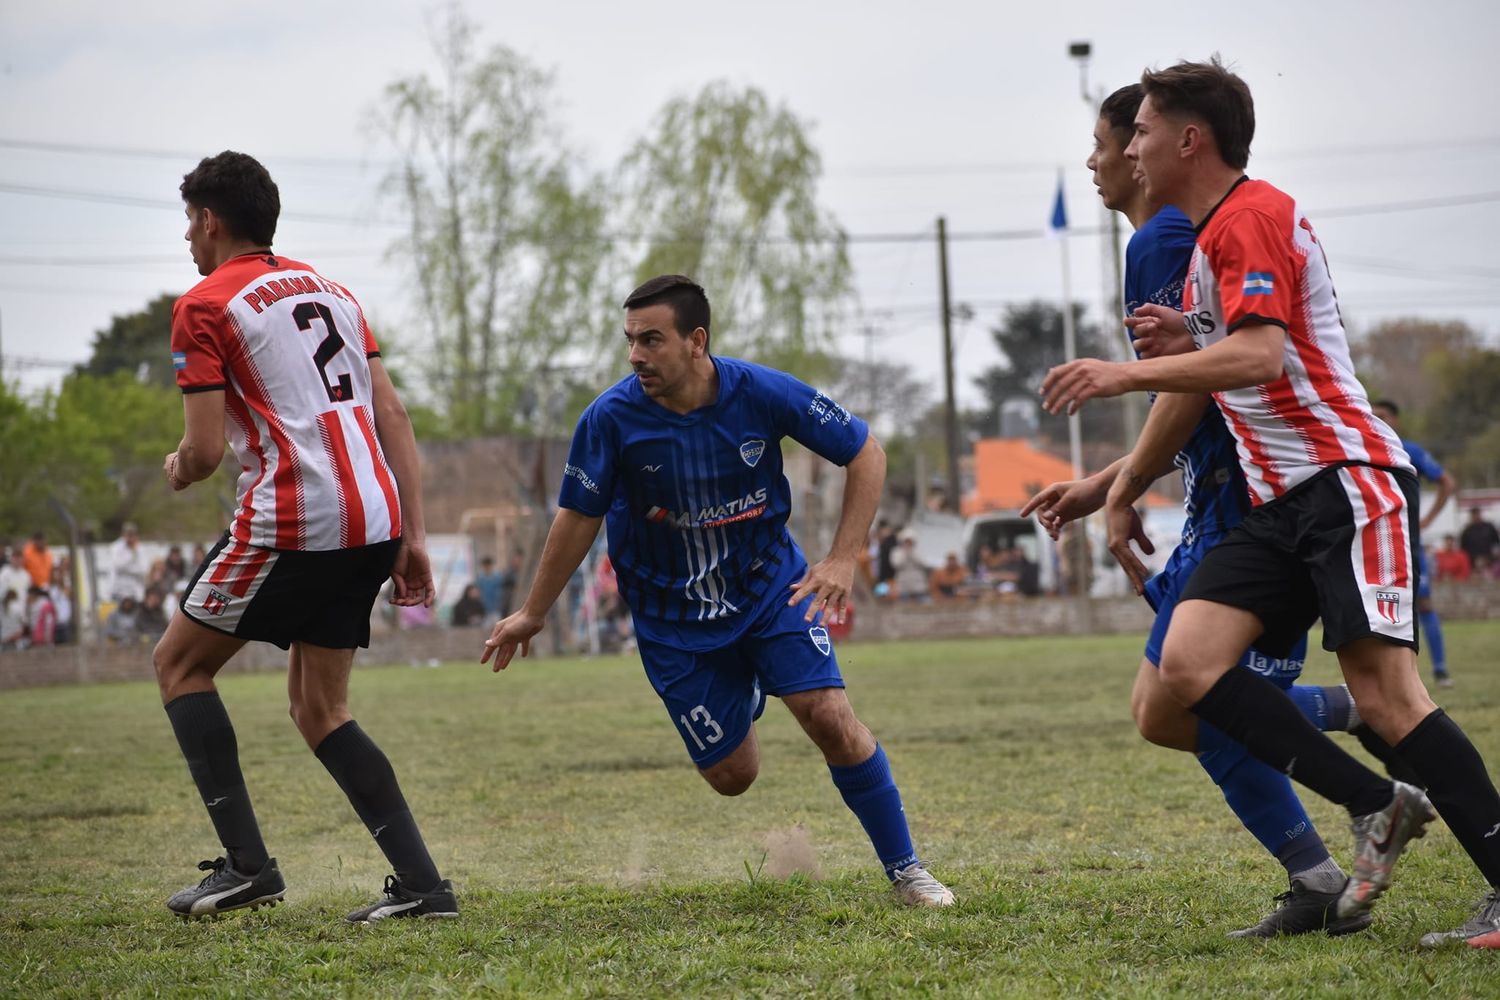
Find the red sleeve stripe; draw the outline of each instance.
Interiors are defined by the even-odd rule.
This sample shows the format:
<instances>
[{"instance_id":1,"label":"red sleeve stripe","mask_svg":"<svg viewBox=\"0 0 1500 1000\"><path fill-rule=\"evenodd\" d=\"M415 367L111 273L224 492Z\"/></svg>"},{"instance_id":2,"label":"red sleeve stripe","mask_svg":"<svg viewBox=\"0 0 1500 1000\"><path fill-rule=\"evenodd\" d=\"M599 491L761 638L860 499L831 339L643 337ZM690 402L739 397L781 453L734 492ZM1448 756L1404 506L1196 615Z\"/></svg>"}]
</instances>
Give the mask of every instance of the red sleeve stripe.
<instances>
[{"instance_id":1,"label":"red sleeve stripe","mask_svg":"<svg viewBox=\"0 0 1500 1000\"><path fill-rule=\"evenodd\" d=\"M1365 583L1378 586L1410 587L1404 518L1405 508L1404 498L1394 484L1391 473L1365 466L1350 466L1350 475L1357 486L1365 509L1365 522L1360 531L1364 560Z\"/></svg>"},{"instance_id":2,"label":"red sleeve stripe","mask_svg":"<svg viewBox=\"0 0 1500 1000\"><path fill-rule=\"evenodd\" d=\"M356 406L355 416L373 463L375 476L386 501L387 508L390 514L391 530L390 538L399 538L402 532L401 513L399 499L394 480L382 451L378 443L373 419L369 406Z\"/></svg>"},{"instance_id":3,"label":"red sleeve stripe","mask_svg":"<svg viewBox=\"0 0 1500 1000\"><path fill-rule=\"evenodd\" d=\"M337 411L325 411L317 417L325 450L335 474L335 484L338 497L342 548L360 547L366 544L366 530L365 513L348 447Z\"/></svg>"}]
</instances>

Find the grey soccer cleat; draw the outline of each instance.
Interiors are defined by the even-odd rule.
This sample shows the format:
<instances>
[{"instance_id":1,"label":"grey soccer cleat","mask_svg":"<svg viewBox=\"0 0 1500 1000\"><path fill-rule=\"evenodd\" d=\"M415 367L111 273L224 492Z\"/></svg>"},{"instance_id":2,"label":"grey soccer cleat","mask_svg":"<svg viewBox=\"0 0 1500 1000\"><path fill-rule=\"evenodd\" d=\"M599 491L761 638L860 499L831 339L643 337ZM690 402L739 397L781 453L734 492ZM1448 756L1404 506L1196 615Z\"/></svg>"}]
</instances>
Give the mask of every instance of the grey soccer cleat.
<instances>
[{"instance_id":1,"label":"grey soccer cleat","mask_svg":"<svg viewBox=\"0 0 1500 1000\"><path fill-rule=\"evenodd\" d=\"M197 886L184 889L171 896L167 902L168 908L183 918L203 916L237 909L273 905L284 898L285 885L275 859L268 859L258 874L239 873L225 857L211 861L199 862L198 869L209 872Z\"/></svg>"},{"instance_id":2,"label":"grey soccer cleat","mask_svg":"<svg viewBox=\"0 0 1500 1000\"><path fill-rule=\"evenodd\" d=\"M897 870L892 875L892 888L901 903L912 906L945 907L955 904L955 898L952 892L934 877L918 862Z\"/></svg>"},{"instance_id":3,"label":"grey soccer cleat","mask_svg":"<svg viewBox=\"0 0 1500 1000\"><path fill-rule=\"evenodd\" d=\"M1419 941L1422 948L1435 948L1462 943L1475 948L1500 948L1500 890L1494 890L1480 901L1473 916L1466 922L1452 931L1427 933Z\"/></svg>"},{"instance_id":4,"label":"grey soccer cleat","mask_svg":"<svg viewBox=\"0 0 1500 1000\"><path fill-rule=\"evenodd\" d=\"M383 899L348 914L346 918L349 923L368 924L391 918L412 918L441 919L458 917L458 908L450 880L443 880L428 893L419 893L405 887L395 875L386 876Z\"/></svg>"},{"instance_id":5,"label":"grey soccer cleat","mask_svg":"<svg viewBox=\"0 0 1500 1000\"><path fill-rule=\"evenodd\" d=\"M1426 825L1437 818L1437 812L1421 789L1399 781L1393 781L1393 799L1380 811L1353 818L1352 827L1355 837L1355 860L1351 876L1338 902L1337 916L1347 919L1369 910L1389 886L1396 861L1409 840L1424 837Z\"/></svg>"},{"instance_id":6,"label":"grey soccer cleat","mask_svg":"<svg viewBox=\"0 0 1500 1000\"><path fill-rule=\"evenodd\" d=\"M1267 938L1314 933L1325 933L1329 936L1340 936L1364 930L1373 922L1373 916L1368 912L1361 912L1349 918L1339 918L1335 908L1342 892L1320 892L1309 889L1298 879L1291 879L1290 890L1277 896L1278 907L1255 925L1229 932L1229 938Z\"/></svg>"}]
</instances>

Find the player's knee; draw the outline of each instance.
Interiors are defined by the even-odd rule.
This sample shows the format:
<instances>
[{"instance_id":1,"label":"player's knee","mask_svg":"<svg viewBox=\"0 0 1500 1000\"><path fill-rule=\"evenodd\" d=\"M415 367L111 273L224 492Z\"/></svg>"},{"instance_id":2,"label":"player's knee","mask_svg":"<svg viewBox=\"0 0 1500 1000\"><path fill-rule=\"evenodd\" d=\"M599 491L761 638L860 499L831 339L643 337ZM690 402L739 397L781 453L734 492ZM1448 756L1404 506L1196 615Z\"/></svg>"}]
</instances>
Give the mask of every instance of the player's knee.
<instances>
[{"instance_id":1,"label":"player's knee","mask_svg":"<svg viewBox=\"0 0 1500 1000\"><path fill-rule=\"evenodd\" d=\"M857 742L862 727L847 703L841 699L827 699L815 703L805 712L800 720L804 729L816 745L825 752L841 753Z\"/></svg>"},{"instance_id":2,"label":"player's knee","mask_svg":"<svg viewBox=\"0 0 1500 1000\"><path fill-rule=\"evenodd\" d=\"M153 647L152 662L160 690L164 698L170 698L175 690L180 686L190 671L191 665L178 654L174 654L163 638Z\"/></svg>"},{"instance_id":3,"label":"player's knee","mask_svg":"<svg viewBox=\"0 0 1500 1000\"><path fill-rule=\"evenodd\" d=\"M741 795L750 788L758 775L758 767L737 766L725 768L716 766L700 771L704 778L717 793L723 796L730 797Z\"/></svg>"}]
</instances>

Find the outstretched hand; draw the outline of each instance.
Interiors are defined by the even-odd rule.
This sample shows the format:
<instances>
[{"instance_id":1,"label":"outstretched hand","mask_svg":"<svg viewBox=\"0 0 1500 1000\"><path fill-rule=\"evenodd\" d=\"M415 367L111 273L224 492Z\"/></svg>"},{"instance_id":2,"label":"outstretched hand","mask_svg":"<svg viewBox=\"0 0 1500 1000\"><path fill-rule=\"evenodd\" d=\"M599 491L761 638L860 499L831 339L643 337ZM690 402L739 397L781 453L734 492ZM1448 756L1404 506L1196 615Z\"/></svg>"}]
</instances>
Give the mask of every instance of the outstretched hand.
<instances>
[{"instance_id":1,"label":"outstretched hand","mask_svg":"<svg viewBox=\"0 0 1500 1000\"><path fill-rule=\"evenodd\" d=\"M419 605L431 607L435 596L435 589L429 557L425 548L425 543L403 538L390 574L395 588L388 603L407 607Z\"/></svg>"},{"instance_id":2,"label":"outstretched hand","mask_svg":"<svg viewBox=\"0 0 1500 1000\"><path fill-rule=\"evenodd\" d=\"M1066 410L1069 415L1076 413L1087 399L1118 396L1130 390L1124 364L1089 358L1083 358L1052 368L1044 378L1041 388L1044 409L1054 415Z\"/></svg>"},{"instance_id":3,"label":"outstretched hand","mask_svg":"<svg viewBox=\"0 0 1500 1000\"><path fill-rule=\"evenodd\" d=\"M844 623L847 612L847 601L853 586L855 563L854 559L831 556L811 567L803 578L788 585L792 592L787 606L795 606L811 595L812 599L803 620L811 622L820 611L830 625Z\"/></svg>"},{"instance_id":4,"label":"outstretched hand","mask_svg":"<svg viewBox=\"0 0 1500 1000\"><path fill-rule=\"evenodd\" d=\"M1064 525L1094 512L1102 506L1107 495L1107 489L1091 477L1085 479L1053 483L1030 498L1018 513L1024 518L1036 511L1036 518L1053 540L1057 540Z\"/></svg>"},{"instance_id":5,"label":"outstretched hand","mask_svg":"<svg viewBox=\"0 0 1500 1000\"><path fill-rule=\"evenodd\" d=\"M542 617L529 614L524 609L496 622L491 636L484 644L484 649L480 660L481 664L488 662L493 653L495 660L492 672L501 671L508 666L518 648L523 658L529 654L529 641L543 629L544 621Z\"/></svg>"}]
</instances>

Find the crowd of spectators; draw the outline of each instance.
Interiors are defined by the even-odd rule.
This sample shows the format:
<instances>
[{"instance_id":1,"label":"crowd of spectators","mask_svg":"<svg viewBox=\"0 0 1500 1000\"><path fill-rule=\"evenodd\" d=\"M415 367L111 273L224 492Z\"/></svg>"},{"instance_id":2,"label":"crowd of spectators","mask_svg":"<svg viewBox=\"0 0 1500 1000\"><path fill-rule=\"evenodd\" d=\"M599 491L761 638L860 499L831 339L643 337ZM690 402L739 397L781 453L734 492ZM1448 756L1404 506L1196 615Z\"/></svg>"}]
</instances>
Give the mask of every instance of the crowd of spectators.
<instances>
[{"instance_id":1,"label":"crowd of spectators","mask_svg":"<svg viewBox=\"0 0 1500 1000\"><path fill-rule=\"evenodd\" d=\"M45 532L37 531L20 548L14 548L8 540L0 540L0 649L9 650L49 646L71 640L73 632L72 570L68 558L55 559L47 544Z\"/></svg>"},{"instance_id":2,"label":"crowd of spectators","mask_svg":"<svg viewBox=\"0 0 1500 1000\"><path fill-rule=\"evenodd\" d=\"M1039 568L1017 545L982 543L966 563L957 550L946 553L940 565L930 566L923 561L916 547L917 536L910 527L898 528L885 519L877 524L861 562L862 570L876 597L888 601L930 602L1035 596L1041 592Z\"/></svg>"},{"instance_id":3,"label":"crowd of spectators","mask_svg":"<svg viewBox=\"0 0 1500 1000\"><path fill-rule=\"evenodd\" d=\"M1500 580L1500 533L1494 524L1486 519L1478 506L1469 510L1469 518L1458 536L1444 535L1441 547L1432 553L1433 571L1436 579L1464 582L1472 580Z\"/></svg>"}]
</instances>

